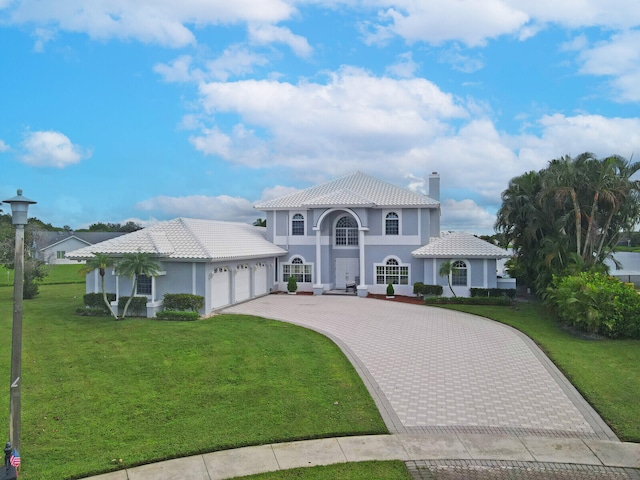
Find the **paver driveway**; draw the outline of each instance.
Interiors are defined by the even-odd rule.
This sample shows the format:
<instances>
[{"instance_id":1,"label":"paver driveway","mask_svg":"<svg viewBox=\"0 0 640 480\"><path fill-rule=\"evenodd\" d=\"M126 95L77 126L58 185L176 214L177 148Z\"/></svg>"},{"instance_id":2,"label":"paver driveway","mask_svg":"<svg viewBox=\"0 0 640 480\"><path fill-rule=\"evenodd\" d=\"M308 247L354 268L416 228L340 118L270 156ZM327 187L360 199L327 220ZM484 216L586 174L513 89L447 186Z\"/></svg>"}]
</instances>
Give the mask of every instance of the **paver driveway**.
<instances>
[{"instance_id":1,"label":"paver driveway","mask_svg":"<svg viewBox=\"0 0 640 480\"><path fill-rule=\"evenodd\" d=\"M452 431L608 439L617 440L614 434L557 369L528 338L510 327L472 315L437 308L349 296L270 295L225 309L224 313L250 314L297 324L325 333L340 345L356 367L367 385L392 432L427 433Z\"/></svg>"}]
</instances>

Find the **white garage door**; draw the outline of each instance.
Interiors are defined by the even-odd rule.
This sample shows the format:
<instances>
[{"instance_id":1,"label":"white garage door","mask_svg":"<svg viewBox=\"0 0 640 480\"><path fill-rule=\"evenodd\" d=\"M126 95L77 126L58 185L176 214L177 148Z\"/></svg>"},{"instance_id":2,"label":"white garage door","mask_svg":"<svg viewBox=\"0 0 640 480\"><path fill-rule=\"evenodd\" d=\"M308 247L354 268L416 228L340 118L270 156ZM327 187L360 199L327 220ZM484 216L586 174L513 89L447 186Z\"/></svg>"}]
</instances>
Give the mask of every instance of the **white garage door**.
<instances>
[{"instance_id":1,"label":"white garage door","mask_svg":"<svg viewBox=\"0 0 640 480\"><path fill-rule=\"evenodd\" d=\"M231 303L230 294L230 273L228 267L216 267L214 271L211 284L212 294L212 309L220 308L220 307L228 305Z\"/></svg>"},{"instance_id":2,"label":"white garage door","mask_svg":"<svg viewBox=\"0 0 640 480\"><path fill-rule=\"evenodd\" d=\"M238 265L236 269L235 282L235 302L238 302L249 299L251 294L250 286L251 277L250 273L249 266L245 264L241 265Z\"/></svg>"},{"instance_id":3,"label":"white garage door","mask_svg":"<svg viewBox=\"0 0 640 480\"><path fill-rule=\"evenodd\" d=\"M265 263L256 263L255 280L255 284L254 288L255 296L263 295L267 293L267 269Z\"/></svg>"}]
</instances>

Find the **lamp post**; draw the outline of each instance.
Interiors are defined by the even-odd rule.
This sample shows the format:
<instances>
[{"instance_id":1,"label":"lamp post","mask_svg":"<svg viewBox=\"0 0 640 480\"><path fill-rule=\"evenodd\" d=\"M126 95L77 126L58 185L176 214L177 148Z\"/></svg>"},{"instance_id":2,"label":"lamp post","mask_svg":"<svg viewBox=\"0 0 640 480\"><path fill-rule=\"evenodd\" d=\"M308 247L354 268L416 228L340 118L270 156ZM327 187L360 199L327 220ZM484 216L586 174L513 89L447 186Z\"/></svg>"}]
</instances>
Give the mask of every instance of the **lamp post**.
<instances>
[{"instance_id":1,"label":"lamp post","mask_svg":"<svg viewBox=\"0 0 640 480\"><path fill-rule=\"evenodd\" d=\"M16 229L14 267L14 280L12 340L10 399L10 424L9 437L10 445L6 445L14 451L18 453L20 446L21 391L20 385L21 381L22 346L22 312L24 277L24 227L28 223L27 214L29 205L37 203L21 195L23 190L18 189L16 197L2 201L11 205L12 215L12 222ZM4 478L14 478L7 474Z\"/></svg>"}]
</instances>

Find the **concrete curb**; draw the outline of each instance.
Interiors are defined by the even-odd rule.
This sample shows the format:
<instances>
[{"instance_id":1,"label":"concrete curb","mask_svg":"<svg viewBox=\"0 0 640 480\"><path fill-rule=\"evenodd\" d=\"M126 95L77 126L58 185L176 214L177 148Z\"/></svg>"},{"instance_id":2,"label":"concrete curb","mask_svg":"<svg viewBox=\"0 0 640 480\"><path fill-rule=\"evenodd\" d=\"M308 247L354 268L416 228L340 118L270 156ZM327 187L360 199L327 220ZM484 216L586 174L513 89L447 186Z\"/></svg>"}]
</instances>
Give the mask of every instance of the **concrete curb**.
<instances>
[{"instance_id":1,"label":"concrete curb","mask_svg":"<svg viewBox=\"0 0 640 480\"><path fill-rule=\"evenodd\" d=\"M340 463L376 460L398 460L406 462L420 462L438 460L442 463L464 460L473 461L524 462L533 465L540 463L581 466L587 465L625 469L640 469L640 444L615 441L566 438L521 437L501 435L467 434L450 434L414 435L407 434L343 437L273 444L222 451L188 457L151 464L92 477L91 480L168 480L178 478L185 480L221 480L259 473Z\"/></svg>"}]
</instances>

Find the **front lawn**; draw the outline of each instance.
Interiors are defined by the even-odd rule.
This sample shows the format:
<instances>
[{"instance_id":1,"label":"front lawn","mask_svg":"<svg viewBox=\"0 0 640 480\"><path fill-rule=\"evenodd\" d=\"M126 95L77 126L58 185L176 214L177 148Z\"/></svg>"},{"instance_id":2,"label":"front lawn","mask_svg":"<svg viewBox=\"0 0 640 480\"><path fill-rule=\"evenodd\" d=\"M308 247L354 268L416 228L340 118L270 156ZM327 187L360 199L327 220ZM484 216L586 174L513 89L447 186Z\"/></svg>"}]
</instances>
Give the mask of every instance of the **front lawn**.
<instances>
[{"instance_id":1,"label":"front lawn","mask_svg":"<svg viewBox=\"0 0 640 480\"><path fill-rule=\"evenodd\" d=\"M369 461L365 462L346 463L314 467L306 467L247 476L237 479L248 480L324 480L329 479L352 480L411 480L411 476L408 471L405 465L402 461Z\"/></svg>"},{"instance_id":2,"label":"front lawn","mask_svg":"<svg viewBox=\"0 0 640 480\"><path fill-rule=\"evenodd\" d=\"M78 317L72 313L82 305L83 284L41 286L39 297L24 302L21 480L77 478L122 467L235 447L301 439L388 432L374 403L352 366L333 343L316 332L288 324L251 317L222 315L198 322L165 322L143 319L116 321L108 317ZM0 425L8 425L8 384L10 364L10 334L0 335L0 379L7 378L7 387L0 387L0 420ZM0 290L0 329L11 331L12 289L4 286Z\"/></svg>"},{"instance_id":3,"label":"front lawn","mask_svg":"<svg viewBox=\"0 0 640 480\"><path fill-rule=\"evenodd\" d=\"M487 317L512 326L525 333L538 344L610 426L622 441L640 442L640 340L631 340L587 339L584 335L571 333L555 320L543 306L537 303L517 303L517 309L506 307L478 306L459 305L443 307Z\"/></svg>"}]
</instances>

